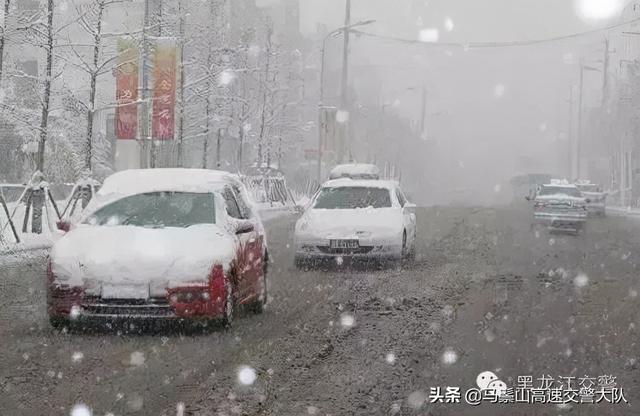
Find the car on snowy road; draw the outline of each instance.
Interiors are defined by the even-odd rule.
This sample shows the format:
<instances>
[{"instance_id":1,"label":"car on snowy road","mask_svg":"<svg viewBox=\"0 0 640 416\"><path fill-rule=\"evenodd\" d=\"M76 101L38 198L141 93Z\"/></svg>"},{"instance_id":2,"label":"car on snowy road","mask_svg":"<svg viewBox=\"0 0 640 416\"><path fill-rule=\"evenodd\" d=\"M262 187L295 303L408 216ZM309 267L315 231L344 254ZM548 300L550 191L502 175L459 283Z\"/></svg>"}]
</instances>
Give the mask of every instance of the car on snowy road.
<instances>
[{"instance_id":1,"label":"car on snowy road","mask_svg":"<svg viewBox=\"0 0 640 416\"><path fill-rule=\"evenodd\" d=\"M587 220L587 204L589 200L583 197L580 191L575 185L562 180L553 180L551 183L540 186L533 200L534 217L533 226L539 225L543 225L554 231L567 231L577 233L584 231ZM532 200L528 196L527 200Z\"/></svg>"},{"instance_id":2,"label":"car on snowy road","mask_svg":"<svg viewBox=\"0 0 640 416\"><path fill-rule=\"evenodd\" d=\"M87 319L110 320L122 319L129 320L189 320L201 322L220 320L229 326L237 306L246 304L260 313L267 299L266 277L268 257L264 227L254 211L241 182L232 175L222 172L192 169L150 169L122 171L108 177L77 223L59 227L68 230L54 245L49 256L47 272L48 311L51 323L57 327L67 325L70 321Z\"/></svg>"},{"instance_id":3,"label":"car on snowy road","mask_svg":"<svg viewBox=\"0 0 640 416\"><path fill-rule=\"evenodd\" d=\"M600 217L604 217L606 214L606 204L607 194L602 191L601 187L588 181L577 181L576 185L585 199L588 199L587 208L589 215Z\"/></svg>"},{"instance_id":4,"label":"car on snowy road","mask_svg":"<svg viewBox=\"0 0 640 416\"><path fill-rule=\"evenodd\" d=\"M316 194L306 210L296 224L294 238L296 266L301 267L318 260L329 259L357 259L397 261L413 255L415 251L416 223L415 205L407 201L398 183L394 181L338 179L326 182Z\"/></svg>"},{"instance_id":5,"label":"car on snowy road","mask_svg":"<svg viewBox=\"0 0 640 416\"><path fill-rule=\"evenodd\" d=\"M369 179L376 180L380 179L380 172L378 167L372 164L356 163L350 163L348 164L343 164L335 166L330 172L329 179L332 180L343 178L360 179Z\"/></svg>"}]
</instances>

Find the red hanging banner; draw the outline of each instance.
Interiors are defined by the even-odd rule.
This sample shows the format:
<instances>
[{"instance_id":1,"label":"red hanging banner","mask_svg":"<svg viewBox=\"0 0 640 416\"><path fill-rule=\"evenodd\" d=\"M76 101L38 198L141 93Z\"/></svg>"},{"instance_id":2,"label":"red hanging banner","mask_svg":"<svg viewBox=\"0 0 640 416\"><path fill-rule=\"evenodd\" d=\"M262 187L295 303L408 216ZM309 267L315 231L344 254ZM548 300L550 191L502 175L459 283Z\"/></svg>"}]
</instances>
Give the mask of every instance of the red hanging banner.
<instances>
[{"instance_id":1,"label":"red hanging banner","mask_svg":"<svg viewBox=\"0 0 640 416\"><path fill-rule=\"evenodd\" d=\"M175 124L176 82L176 72L177 43L175 38L158 38L155 43L154 60L153 105L152 132L152 138L160 140L174 140Z\"/></svg>"},{"instance_id":2,"label":"red hanging banner","mask_svg":"<svg viewBox=\"0 0 640 416\"><path fill-rule=\"evenodd\" d=\"M137 48L131 41L123 39L118 39L118 53L117 66L115 71L116 79L116 100L117 104L115 118L115 127L117 139L126 140L132 140L136 139L138 126L138 108L137 110L138 90L139 52Z\"/></svg>"}]
</instances>

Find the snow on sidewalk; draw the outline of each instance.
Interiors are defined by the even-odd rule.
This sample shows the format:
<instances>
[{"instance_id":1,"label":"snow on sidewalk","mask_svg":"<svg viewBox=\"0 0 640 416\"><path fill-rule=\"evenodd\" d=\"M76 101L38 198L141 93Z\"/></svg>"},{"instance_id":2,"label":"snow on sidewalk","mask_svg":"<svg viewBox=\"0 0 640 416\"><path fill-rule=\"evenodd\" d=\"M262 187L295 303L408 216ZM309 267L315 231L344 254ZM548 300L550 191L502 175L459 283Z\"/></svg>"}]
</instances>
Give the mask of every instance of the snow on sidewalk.
<instances>
[{"instance_id":1,"label":"snow on sidewalk","mask_svg":"<svg viewBox=\"0 0 640 416\"><path fill-rule=\"evenodd\" d=\"M618 216L640 216L640 208L631 207L611 206L606 206L606 213L611 215Z\"/></svg>"}]
</instances>

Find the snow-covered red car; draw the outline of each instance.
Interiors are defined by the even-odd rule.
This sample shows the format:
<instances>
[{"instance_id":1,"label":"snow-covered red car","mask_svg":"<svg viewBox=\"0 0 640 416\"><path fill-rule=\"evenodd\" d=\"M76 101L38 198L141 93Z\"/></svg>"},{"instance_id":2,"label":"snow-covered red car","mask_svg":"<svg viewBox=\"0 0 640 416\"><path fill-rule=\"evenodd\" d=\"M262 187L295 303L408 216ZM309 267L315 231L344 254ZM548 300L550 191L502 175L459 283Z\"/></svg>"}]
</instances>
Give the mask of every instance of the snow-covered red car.
<instances>
[{"instance_id":1,"label":"snow-covered red car","mask_svg":"<svg viewBox=\"0 0 640 416\"><path fill-rule=\"evenodd\" d=\"M69 230L53 246L48 262L48 312L52 325L59 327L72 320L95 319L184 319L202 321L221 320L227 325L231 322L236 306L247 305L260 313L267 300L266 276L268 257L264 227L253 209L244 185L235 176L225 172L191 169L151 169L122 171L110 176L90 203L77 223L60 227Z\"/></svg>"},{"instance_id":2,"label":"snow-covered red car","mask_svg":"<svg viewBox=\"0 0 640 416\"><path fill-rule=\"evenodd\" d=\"M412 256L415 251L416 223L415 205L407 201L397 182L382 180L364 180L338 179L325 182L296 224L294 237L296 266L303 266L310 261L335 258L342 258L396 261Z\"/></svg>"}]
</instances>

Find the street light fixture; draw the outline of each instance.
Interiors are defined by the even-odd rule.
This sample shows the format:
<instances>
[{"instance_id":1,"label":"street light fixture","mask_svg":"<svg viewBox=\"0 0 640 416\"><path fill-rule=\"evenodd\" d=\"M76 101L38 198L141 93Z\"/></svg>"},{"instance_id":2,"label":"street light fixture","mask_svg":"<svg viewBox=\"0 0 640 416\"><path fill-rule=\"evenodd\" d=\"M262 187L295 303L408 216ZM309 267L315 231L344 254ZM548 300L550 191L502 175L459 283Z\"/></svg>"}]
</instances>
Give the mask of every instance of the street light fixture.
<instances>
[{"instance_id":1,"label":"street light fixture","mask_svg":"<svg viewBox=\"0 0 640 416\"><path fill-rule=\"evenodd\" d=\"M323 38L321 50L321 61L320 84L319 116L318 133L318 152L317 179L319 183L322 181L322 156L323 158L322 149L323 134L322 123L323 121L322 112L324 108L324 89L325 67L325 61L326 43L329 38L335 37L341 33L345 34L353 28L364 26L374 23L377 20L371 19L370 20L360 21L350 25L338 28L330 32Z\"/></svg>"}]
</instances>

